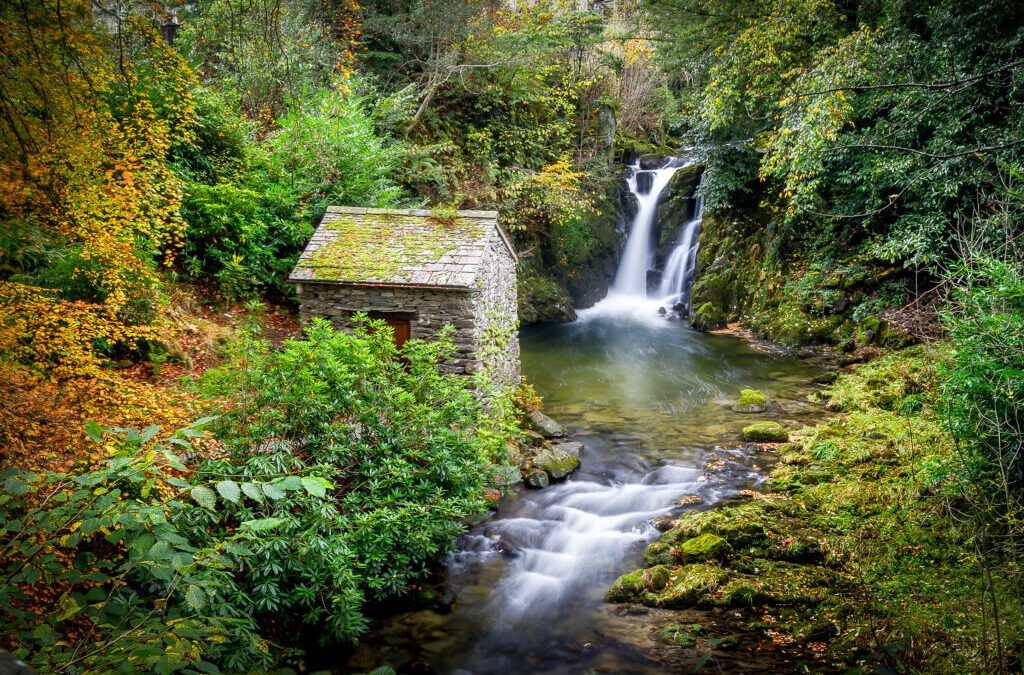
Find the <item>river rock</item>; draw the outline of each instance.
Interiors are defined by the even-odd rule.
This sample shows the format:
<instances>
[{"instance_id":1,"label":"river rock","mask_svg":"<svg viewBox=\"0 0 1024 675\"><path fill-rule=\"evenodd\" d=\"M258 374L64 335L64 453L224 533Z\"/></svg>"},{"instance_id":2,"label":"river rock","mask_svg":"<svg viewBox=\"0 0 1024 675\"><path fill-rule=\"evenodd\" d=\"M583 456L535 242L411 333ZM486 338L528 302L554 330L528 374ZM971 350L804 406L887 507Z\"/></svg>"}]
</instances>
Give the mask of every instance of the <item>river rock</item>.
<instances>
[{"instance_id":1,"label":"river rock","mask_svg":"<svg viewBox=\"0 0 1024 675\"><path fill-rule=\"evenodd\" d=\"M767 408L767 400L765 395L758 390L750 389L742 389L737 403L733 407L733 411L741 413L759 413L764 412Z\"/></svg>"},{"instance_id":2,"label":"river rock","mask_svg":"<svg viewBox=\"0 0 1024 675\"><path fill-rule=\"evenodd\" d=\"M0 675L35 675L35 671L29 666L11 653L5 650L0 650Z\"/></svg>"},{"instance_id":3,"label":"river rock","mask_svg":"<svg viewBox=\"0 0 1024 675\"><path fill-rule=\"evenodd\" d=\"M564 429L559 424L539 410L535 409L531 409L528 413L528 421L533 430L545 438L549 439L554 438L561 438L566 435Z\"/></svg>"},{"instance_id":4,"label":"river rock","mask_svg":"<svg viewBox=\"0 0 1024 675\"><path fill-rule=\"evenodd\" d=\"M550 479L547 473L541 469L535 469L528 473L525 479L525 484L529 487L540 489L548 487L550 483Z\"/></svg>"},{"instance_id":5,"label":"river rock","mask_svg":"<svg viewBox=\"0 0 1024 675\"><path fill-rule=\"evenodd\" d=\"M541 450L534 458L533 462L535 466L542 469L553 479L558 479L566 477L580 465L580 454L584 447L582 443L573 440L554 444L547 448Z\"/></svg>"},{"instance_id":6,"label":"river rock","mask_svg":"<svg viewBox=\"0 0 1024 675\"><path fill-rule=\"evenodd\" d=\"M779 423L767 421L758 423L745 427L742 431L744 440L750 442L773 442L784 443L789 441L789 434Z\"/></svg>"}]
</instances>

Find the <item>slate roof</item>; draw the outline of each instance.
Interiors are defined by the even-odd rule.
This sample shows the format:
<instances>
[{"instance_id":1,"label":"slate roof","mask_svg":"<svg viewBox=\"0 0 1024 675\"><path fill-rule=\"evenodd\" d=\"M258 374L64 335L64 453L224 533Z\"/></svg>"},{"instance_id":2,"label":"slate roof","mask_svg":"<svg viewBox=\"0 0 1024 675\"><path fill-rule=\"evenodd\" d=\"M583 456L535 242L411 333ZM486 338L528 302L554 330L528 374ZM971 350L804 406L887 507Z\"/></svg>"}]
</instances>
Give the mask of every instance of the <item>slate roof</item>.
<instances>
[{"instance_id":1,"label":"slate roof","mask_svg":"<svg viewBox=\"0 0 1024 675\"><path fill-rule=\"evenodd\" d=\"M361 285L403 285L467 289L474 288L486 262L486 247L490 232L496 229L513 259L515 254L507 237L498 224L496 211L459 211L453 221L439 222L430 210L397 210L330 206L289 277L290 283L319 282Z\"/></svg>"}]
</instances>

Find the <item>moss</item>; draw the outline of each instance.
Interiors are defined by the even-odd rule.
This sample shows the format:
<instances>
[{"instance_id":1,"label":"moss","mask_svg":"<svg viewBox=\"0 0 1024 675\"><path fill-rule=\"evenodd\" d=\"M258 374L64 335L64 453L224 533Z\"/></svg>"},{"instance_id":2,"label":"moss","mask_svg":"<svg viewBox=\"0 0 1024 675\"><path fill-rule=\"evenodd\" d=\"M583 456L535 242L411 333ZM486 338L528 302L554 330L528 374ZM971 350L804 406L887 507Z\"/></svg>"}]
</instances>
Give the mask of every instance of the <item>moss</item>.
<instances>
[{"instance_id":1,"label":"moss","mask_svg":"<svg viewBox=\"0 0 1024 675\"><path fill-rule=\"evenodd\" d=\"M715 534L723 538L736 550L753 545L762 545L766 543L766 513L756 504L752 503L734 507L727 507L706 511L692 511L685 514L676 521L674 528L664 535L662 540L672 542L683 541L697 537L705 533Z\"/></svg>"},{"instance_id":2,"label":"moss","mask_svg":"<svg viewBox=\"0 0 1024 675\"><path fill-rule=\"evenodd\" d=\"M636 571L620 576L612 585L605 597L609 602L630 602L641 601L648 605L648 597L656 597L658 591L663 590L672 580L672 569L665 565L659 565L648 569Z\"/></svg>"},{"instance_id":3,"label":"moss","mask_svg":"<svg viewBox=\"0 0 1024 675\"><path fill-rule=\"evenodd\" d=\"M534 465L542 469L553 479L559 479L565 477L580 466L580 459L578 455L570 453L560 450L558 446L554 446L543 450L534 457Z\"/></svg>"},{"instance_id":4,"label":"moss","mask_svg":"<svg viewBox=\"0 0 1024 675\"><path fill-rule=\"evenodd\" d=\"M518 277L518 313L522 326L541 323L551 323L570 322L576 320L576 315L571 298L566 290L551 278L540 276L522 276Z\"/></svg>"},{"instance_id":5,"label":"moss","mask_svg":"<svg viewBox=\"0 0 1024 675\"><path fill-rule=\"evenodd\" d=\"M725 314L721 311L711 302L705 302L692 312L690 317L691 325L694 329L704 331L716 330L725 326L727 322Z\"/></svg>"},{"instance_id":6,"label":"moss","mask_svg":"<svg viewBox=\"0 0 1024 675\"><path fill-rule=\"evenodd\" d=\"M613 602L628 602L638 600L647 591L642 569L621 576L615 581L605 595L606 600Z\"/></svg>"},{"instance_id":7,"label":"moss","mask_svg":"<svg viewBox=\"0 0 1024 675\"><path fill-rule=\"evenodd\" d=\"M710 533L705 533L685 541L678 547L676 554L680 562L688 562L705 561L715 559L720 560L728 556L732 551L732 547L723 537Z\"/></svg>"},{"instance_id":8,"label":"moss","mask_svg":"<svg viewBox=\"0 0 1024 675\"><path fill-rule=\"evenodd\" d=\"M742 389L740 393L739 399L733 409L737 412L746 413L756 413L765 411L767 408L767 399L765 395L758 390L748 389Z\"/></svg>"},{"instance_id":9,"label":"moss","mask_svg":"<svg viewBox=\"0 0 1024 675\"><path fill-rule=\"evenodd\" d=\"M742 432L744 440L750 442L775 442L784 443L789 441L789 434L779 423L771 421L759 422L743 428Z\"/></svg>"},{"instance_id":10,"label":"moss","mask_svg":"<svg viewBox=\"0 0 1024 675\"><path fill-rule=\"evenodd\" d=\"M668 543L659 541L651 544L647 547L643 555L644 562L648 565L671 564L676 561L672 548Z\"/></svg>"},{"instance_id":11,"label":"moss","mask_svg":"<svg viewBox=\"0 0 1024 675\"><path fill-rule=\"evenodd\" d=\"M748 389L741 389L740 396L737 405L741 406L756 405L765 405L767 402L766 396L758 390Z\"/></svg>"},{"instance_id":12,"label":"moss","mask_svg":"<svg viewBox=\"0 0 1024 675\"><path fill-rule=\"evenodd\" d=\"M666 588L657 595L657 606L668 608L685 608L699 606L709 606L713 603L710 598L712 593L729 580L729 573L721 567L698 563L684 566L675 570Z\"/></svg>"},{"instance_id":13,"label":"moss","mask_svg":"<svg viewBox=\"0 0 1024 675\"><path fill-rule=\"evenodd\" d=\"M757 575L734 576L720 588L715 597L716 605L727 606L787 605L797 604L806 605L817 605L833 593L837 578L834 573L819 567L782 562L767 562Z\"/></svg>"},{"instance_id":14,"label":"moss","mask_svg":"<svg viewBox=\"0 0 1024 675\"><path fill-rule=\"evenodd\" d=\"M438 260L458 247L460 241L479 239L483 230L466 219L457 219L446 225L428 224L421 217L392 214L366 214L355 217L340 217L324 222L322 227L333 233L333 238L321 246L306 260L300 262L299 267L310 269L315 279L335 281L411 281L412 272L421 265Z\"/></svg>"}]
</instances>

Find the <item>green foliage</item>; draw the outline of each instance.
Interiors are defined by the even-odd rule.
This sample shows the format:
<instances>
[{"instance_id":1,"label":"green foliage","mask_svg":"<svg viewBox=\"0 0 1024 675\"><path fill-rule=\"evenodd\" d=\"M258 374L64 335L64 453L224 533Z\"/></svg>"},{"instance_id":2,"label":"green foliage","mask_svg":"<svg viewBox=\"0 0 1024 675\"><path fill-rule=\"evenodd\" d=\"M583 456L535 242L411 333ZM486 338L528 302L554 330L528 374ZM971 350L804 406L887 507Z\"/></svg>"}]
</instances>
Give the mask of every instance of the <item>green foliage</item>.
<instances>
[{"instance_id":1,"label":"green foliage","mask_svg":"<svg viewBox=\"0 0 1024 675\"><path fill-rule=\"evenodd\" d=\"M251 119L268 128L293 105L310 92L328 87L335 76L346 75L352 65L352 48L357 36L358 5L348 0L337 0L327 3L303 0L284 3L234 2L227 0L209 0L184 7L182 26L178 42L206 81L220 90L234 93L242 110Z\"/></svg>"},{"instance_id":2,"label":"green foliage","mask_svg":"<svg viewBox=\"0 0 1024 675\"><path fill-rule=\"evenodd\" d=\"M216 673L215 661L231 667L264 667L269 664L269 644L259 635L254 617L237 610L238 570L252 564L253 523L232 521L208 483L209 476L180 477L185 468L175 451L195 451L189 439L202 435L198 428L211 420L202 420L171 435L165 442L153 443L161 428L105 430L92 422L85 430L95 442L104 442L113 454L103 467L75 474L4 471L5 493L0 499L2 582L0 589L0 622L19 655L44 672L175 672L184 668ZM232 534L217 540L207 539L180 515L191 510L189 496L205 505L214 520L233 523ZM260 490L285 492L295 487L263 475L242 487L248 494ZM87 626L91 640L79 644L74 636ZM226 485L220 493L236 496Z\"/></svg>"},{"instance_id":3,"label":"green foliage","mask_svg":"<svg viewBox=\"0 0 1024 675\"><path fill-rule=\"evenodd\" d=\"M264 460L300 464L345 486L344 491L328 496L335 514L324 522L322 547L347 545L359 575L359 588L377 599L404 592L451 543L462 528L461 519L483 509L482 495L492 463L506 460L500 399L486 405L465 378L440 373L437 365L451 354L452 345L446 336L433 344L411 339L399 354L383 323L362 319L355 334L336 333L322 320L307 328L306 341L289 341L280 353L259 342L246 343L231 366L208 373L204 386L208 394L230 397L235 405L218 420L218 432L236 462L262 448ZM285 599L279 607L303 606L309 620L327 618L312 600L302 600L301 588L316 581L316 570L299 571L300 582L276 572L265 583L281 586ZM273 562L277 555L294 557L294 564L303 565L304 557L293 550L265 551ZM355 632L348 626L336 626L334 637L349 637ZM295 534L307 531L309 524L295 523ZM273 565L287 571L287 564Z\"/></svg>"},{"instance_id":4,"label":"green foliage","mask_svg":"<svg viewBox=\"0 0 1024 675\"><path fill-rule=\"evenodd\" d=\"M43 671L93 672L266 671L283 658L266 636L296 640L300 623L314 627L324 642L353 640L368 624L361 611L366 597L381 599L406 592L453 543L468 516L484 511L483 495L518 430L509 393L482 394L488 383L440 373L438 364L454 352L447 335L434 344L411 340L399 354L384 323L360 319L356 334L336 333L324 322L314 322L304 340L292 340L280 352L253 338L239 345L231 365L207 373L202 386L226 412L165 436L159 427L109 430L90 422L84 432L111 457L101 467L73 473L7 471L0 475L4 490L0 500L0 627L21 655ZM216 440L205 438L200 426L215 430ZM281 625L280 615L295 617L295 623ZM186 467L177 451L195 458Z\"/></svg>"},{"instance_id":5,"label":"green foliage","mask_svg":"<svg viewBox=\"0 0 1024 675\"><path fill-rule=\"evenodd\" d=\"M1012 247L1022 223L1020 201L998 199L1021 162L1019 139L1024 124L1015 79L1019 76L1022 16L1010 3L970 4L939 1L913 12L902 2L878 2L856 9L832 0L767 0L750 3L691 0L647 0L648 7L668 39L665 60L690 72L694 86L680 93L691 102L689 132L708 157L709 167L704 189L710 211L726 204L741 204L759 176L772 202L780 207L777 237L780 252L808 253L840 241L845 251L857 246L888 263L936 271L964 246Z\"/></svg>"},{"instance_id":6,"label":"green foliage","mask_svg":"<svg viewBox=\"0 0 1024 675\"><path fill-rule=\"evenodd\" d=\"M959 450L966 497L971 507L968 512L977 553L984 568L1003 575L1012 583L1020 584L1024 557L1024 394L1024 271L1020 266L987 260L963 270L960 278L966 284L958 291L954 308L944 317L953 343L952 356L944 371L943 400L951 431Z\"/></svg>"},{"instance_id":7,"label":"green foliage","mask_svg":"<svg viewBox=\"0 0 1024 675\"><path fill-rule=\"evenodd\" d=\"M255 142L246 123L228 111L222 96L205 93L200 108L199 151L186 149L178 154L179 171L192 177L181 211L189 225L183 256L183 269L190 277L215 282L226 296L242 297L260 292L283 296L291 291L284 282L327 205L396 206L404 195L389 177L398 159L398 149L375 134L373 122L365 111L366 99L329 91L314 96L304 105L279 120L280 128L261 142Z\"/></svg>"}]
</instances>

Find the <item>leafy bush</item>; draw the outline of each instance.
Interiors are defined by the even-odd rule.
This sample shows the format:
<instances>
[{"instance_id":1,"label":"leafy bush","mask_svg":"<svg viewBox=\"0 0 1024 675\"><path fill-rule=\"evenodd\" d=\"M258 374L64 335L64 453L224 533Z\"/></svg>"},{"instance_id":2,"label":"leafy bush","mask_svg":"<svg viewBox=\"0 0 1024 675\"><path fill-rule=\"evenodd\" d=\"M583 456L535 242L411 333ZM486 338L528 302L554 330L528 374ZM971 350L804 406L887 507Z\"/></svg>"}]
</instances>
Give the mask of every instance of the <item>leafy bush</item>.
<instances>
[{"instance_id":1,"label":"leafy bush","mask_svg":"<svg viewBox=\"0 0 1024 675\"><path fill-rule=\"evenodd\" d=\"M977 518L986 536L982 549L992 548L1019 560L1024 553L1024 464L1022 453L1024 446L1024 271L1020 266L988 260L965 272L966 285L957 293L955 308L947 313L946 320L954 346L951 362L946 369L943 395L950 426L960 450Z\"/></svg>"},{"instance_id":2,"label":"leafy bush","mask_svg":"<svg viewBox=\"0 0 1024 675\"><path fill-rule=\"evenodd\" d=\"M344 486L327 497L333 513L323 512L317 525L296 521L287 527L311 552L337 548L338 561L351 555L351 569L358 571L358 588L376 599L405 592L452 543L463 527L460 520L483 510L482 496L494 463L504 461L505 442L515 430L503 395L484 400L464 377L440 373L438 364L452 353L453 345L445 334L434 344L411 339L399 353L384 323L363 319L354 334L336 332L320 319L307 328L305 340L288 341L281 351L271 351L268 344L254 339L243 344L232 365L208 373L203 382L204 393L231 402L215 426L228 451L222 470L257 462L261 469L308 470ZM359 616L326 609L311 594L322 574L293 546L277 551L270 545L259 548L274 576L249 589L255 611L302 608L307 622L328 619L329 637L350 639L362 626ZM274 600L262 599L260 589L273 590Z\"/></svg>"},{"instance_id":3,"label":"leafy bush","mask_svg":"<svg viewBox=\"0 0 1024 675\"><path fill-rule=\"evenodd\" d=\"M400 151L375 134L373 121L365 111L365 99L330 91L313 98L309 104L279 120L280 128L260 144L253 140L244 122L228 110L221 96L202 91L197 147L180 149L177 154L179 171L191 177L181 211L188 224L183 259L184 272L195 279L215 280L223 294L239 298L263 291L282 296L290 292L284 281L326 207L333 204L386 207L400 204L405 196L390 178Z\"/></svg>"},{"instance_id":4,"label":"leafy bush","mask_svg":"<svg viewBox=\"0 0 1024 675\"><path fill-rule=\"evenodd\" d=\"M0 498L0 562L0 622L6 646L44 672L172 672L189 665L203 672L214 672L213 659L237 666L269 666L269 649L251 616L236 611L238 570L250 566L253 553L245 542L266 523L233 521L231 535L206 542L191 522L176 520L176 515L194 508L187 503L190 494L209 508L216 519L229 518L217 505L210 476L181 477L186 468L172 451L176 445L192 451L189 440L208 419L176 432L166 443L152 444L161 428L117 429L113 437L93 423L87 430L94 441L104 444L113 455L101 468L77 474L4 471L4 494ZM281 497L294 487L279 476L243 485L247 494L262 491ZM230 496L222 482L216 488Z\"/></svg>"},{"instance_id":5,"label":"leafy bush","mask_svg":"<svg viewBox=\"0 0 1024 675\"><path fill-rule=\"evenodd\" d=\"M483 493L517 428L509 394L484 398L468 379L439 372L438 364L454 351L447 337L430 345L413 339L399 353L383 323L364 321L354 334L336 333L323 321L312 324L305 340L292 340L279 352L253 337L239 346L233 363L207 374L201 387L228 410L165 437L159 428L105 430L91 422L86 431L111 457L101 467L70 474L13 470L0 474L4 487L0 503L0 628L5 645L43 671L92 672L265 671L283 658L270 639L294 643L301 624L312 626L325 641L354 639L367 625L361 610L367 596L376 600L408 591L464 529L464 518L484 510ZM216 439L195 442L205 424L216 431ZM187 467L175 452L199 459Z\"/></svg>"}]
</instances>

